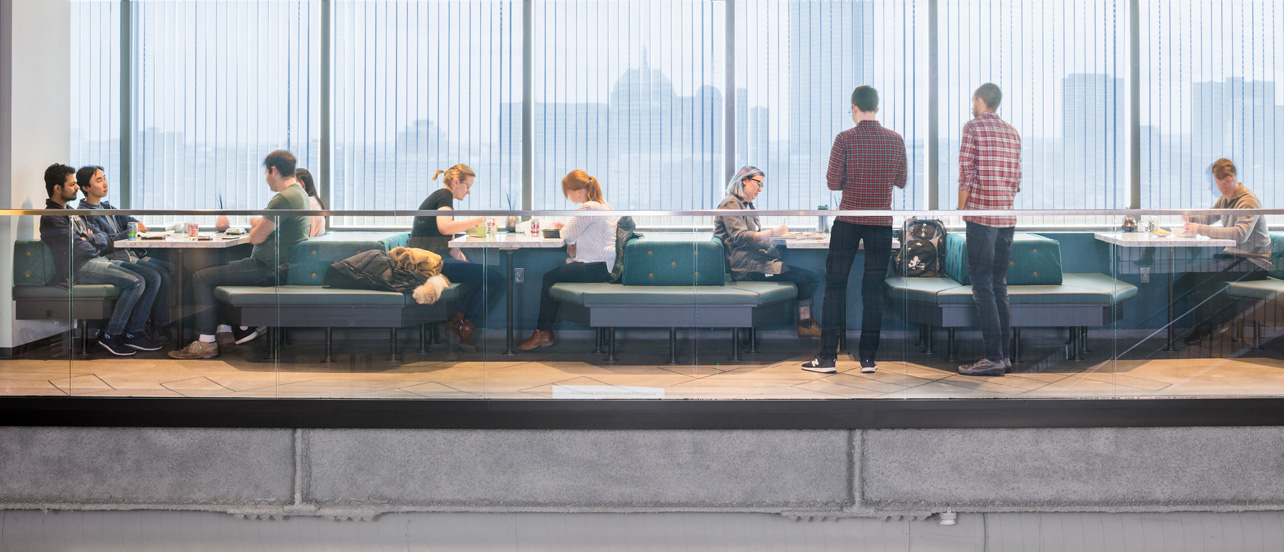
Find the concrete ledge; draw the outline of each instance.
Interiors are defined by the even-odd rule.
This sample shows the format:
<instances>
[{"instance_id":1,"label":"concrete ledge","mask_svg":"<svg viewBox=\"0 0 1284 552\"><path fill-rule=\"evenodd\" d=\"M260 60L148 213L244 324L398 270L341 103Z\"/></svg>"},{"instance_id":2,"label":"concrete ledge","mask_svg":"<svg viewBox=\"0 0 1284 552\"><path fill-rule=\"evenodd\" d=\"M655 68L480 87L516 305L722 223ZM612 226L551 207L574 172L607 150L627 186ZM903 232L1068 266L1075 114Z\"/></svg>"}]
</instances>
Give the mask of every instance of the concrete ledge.
<instances>
[{"instance_id":1,"label":"concrete ledge","mask_svg":"<svg viewBox=\"0 0 1284 552\"><path fill-rule=\"evenodd\" d=\"M292 430L155 429L0 427L0 507L79 504L146 505L269 505L289 503L293 497L294 466Z\"/></svg>"},{"instance_id":2,"label":"concrete ledge","mask_svg":"<svg viewBox=\"0 0 1284 552\"><path fill-rule=\"evenodd\" d=\"M880 510L1053 511L1149 511L1278 509L1284 497L1284 427L1209 427L1203 428L990 429L984 430L882 430L865 432L863 446L862 507Z\"/></svg>"},{"instance_id":3,"label":"concrete ledge","mask_svg":"<svg viewBox=\"0 0 1284 552\"><path fill-rule=\"evenodd\" d=\"M591 510L666 508L736 510L839 510L850 505L851 451L848 431L430 431L396 430L310 430L305 433L310 482L303 499L321 507L438 508L522 510L548 508Z\"/></svg>"}]
</instances>

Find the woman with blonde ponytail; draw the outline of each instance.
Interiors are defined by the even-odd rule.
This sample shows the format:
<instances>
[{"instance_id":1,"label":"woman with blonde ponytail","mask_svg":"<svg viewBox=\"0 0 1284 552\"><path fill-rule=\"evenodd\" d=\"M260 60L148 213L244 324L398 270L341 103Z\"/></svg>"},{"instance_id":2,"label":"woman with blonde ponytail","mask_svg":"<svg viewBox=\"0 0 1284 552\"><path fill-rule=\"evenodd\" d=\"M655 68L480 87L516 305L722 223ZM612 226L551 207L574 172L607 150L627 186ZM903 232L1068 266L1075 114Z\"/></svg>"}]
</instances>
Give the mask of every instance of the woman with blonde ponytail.
<instances>
[{"instance_id":1,"label":"woman with blonde ponytail","mask_svg":"<svg viewBox=\"0 0 1284 552\"><path fill-rule=\"evenodd\" d=\"M482 265L469 263L461 250L447 247L454 234L466 231L483 223L483 217L456 220L449 215L415 216L408 247L423 249L439 254L443 261L442 273L452 282L464 286L465 290L460 302L464 309L445 322L451 340L468 352L477 350L470 340L476 328L473 321L483 316L494 298L498 296L503 280L499 273ZM444 170L437 170L432 177L434 181L441 177L444 186L428 196L418 208L422 211L451 211L455 200L463 200L470 194L476 174L468 165L458 164Z\"/></svg>"},{"instance_id":2,"label":"woman with blonde ponytail","mask_svg":"<svg viewBox=\"0 0 1284 552\"><path fill-rule=\"evenodd\" d=\"M596 283L607 282L615 262L616 253L616 228L618 216L577 216L564 223L555 223L567 245L568 258L567 263L544 274L541 292L539 316L536 329L529 338L519 344L518 348L524 351L554 344L555 338L552 329L556 319L559 303L551 299L550 290L555 283ZM614 209L604 198L601 186L597 179L580 170L575 170L566 175L562 181L562 187L565 198L579 205L578 210L610 211Z\"/></svg>"}]
</instances>

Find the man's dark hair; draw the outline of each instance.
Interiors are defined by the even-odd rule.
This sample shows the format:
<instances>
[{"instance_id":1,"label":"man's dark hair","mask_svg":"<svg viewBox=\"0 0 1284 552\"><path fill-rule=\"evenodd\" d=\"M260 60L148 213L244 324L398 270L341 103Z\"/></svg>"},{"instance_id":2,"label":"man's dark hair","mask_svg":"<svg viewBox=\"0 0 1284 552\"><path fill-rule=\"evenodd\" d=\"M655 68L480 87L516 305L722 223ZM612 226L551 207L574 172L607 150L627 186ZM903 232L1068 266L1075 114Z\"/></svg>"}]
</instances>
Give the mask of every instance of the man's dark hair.
<instances>
[{"instance_id":1,"label":"man's dark hair","mask_svg":"<svg viewBox=\"0 0 1284 552\"><path fill-rule=\"evenodd\" d=\"M1222 158L1214 162L1211 167L1211 172L1218 181L1232 175L1237 176L1237 171L1234 164L1230 159Z\"/></svg>"},{"instance_id":2,"label":"man's dark hair","mask_svg":"<svg viewBox=\"0 0 1284 552\"><path fill-rule=\"evenodd\" d=\"M105 171L102 167L89 165L89 166L82 167L76 171L76 181L81 190L82 194L86 197L88 197L88 193L86 190L96 172L101 170Z\"/></svg>"},{"instance_id":3,"label":"man's dark hair","mask_svg":"<svg viewBox=\"0 0 1284 552\"><path fill-rule=\"evenodd\" d=\"M76 169L68 165L57 163L52 163L46 170L44 174L45 187L48 197L52 198L54 195L54 187L63 185L66 181L66 176L75 174Z\"/></svg>"},{"instance_id":4,"label":"man's dark hair","mask_svg":"<svg viewBox=\"0 0 1284 552\"><path fill-rule=\"evenodd\" d=\"M287 150L276 150L267 155L264 161L264 167L275 168L282 177L293 177L295 173L297 161L296 157Z\"/></svg>"},{"instance_id":5,"label":"man's dark hair","mask_svg":"<svg viewBox=\"0 0 1284 552\"><path fill-rule=\"evenodd\" d=\"M996 110L1001 102L1002 94L998 86L992 83L987 83L980 86L974 94L974 98L980 98L990 110Z\"/></svg>"},{"instance_id":6,"label":"man's dark hair","mask_svg":"<svg viewBox=\"0 0 1284 552\"><path fill-rule=\"evenodd\" d=\"M856 88L852 94L852 104L860 110L864 112L875 112L878 108L878 93L872 86L864 85Z\"/></svg>"}]
</instances>

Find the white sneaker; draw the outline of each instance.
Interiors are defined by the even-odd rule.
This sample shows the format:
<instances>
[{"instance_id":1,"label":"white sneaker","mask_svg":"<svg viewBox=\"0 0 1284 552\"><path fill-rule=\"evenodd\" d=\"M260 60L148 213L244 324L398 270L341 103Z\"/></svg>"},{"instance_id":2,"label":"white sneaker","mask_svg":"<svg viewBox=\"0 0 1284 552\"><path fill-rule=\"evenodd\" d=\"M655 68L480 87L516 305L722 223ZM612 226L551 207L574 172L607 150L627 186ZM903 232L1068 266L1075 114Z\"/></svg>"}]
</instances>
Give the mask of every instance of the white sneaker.
<instances>
[{"instance_id":1,"label":"white sneaker","mask_svg":"<svg viewBox=\"0 0 1284 552\"><path fill-rule=\"evenodd\" d=\"M872 359L868 359L864 360L861 360L861 373L865 373L868 374L876 372L876 362Z\"/></svg>"}]
</instances>

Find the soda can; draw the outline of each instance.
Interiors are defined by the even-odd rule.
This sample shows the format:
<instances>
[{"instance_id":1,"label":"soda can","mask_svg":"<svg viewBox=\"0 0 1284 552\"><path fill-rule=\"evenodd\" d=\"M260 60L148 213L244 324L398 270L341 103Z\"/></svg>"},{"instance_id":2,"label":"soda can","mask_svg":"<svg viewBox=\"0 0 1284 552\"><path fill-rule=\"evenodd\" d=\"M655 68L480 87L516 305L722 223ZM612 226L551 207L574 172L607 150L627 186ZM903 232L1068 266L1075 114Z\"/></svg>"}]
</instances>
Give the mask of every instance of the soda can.
<instances>
[{"instance_id":1,"label":"soda can","mask_svg":"<svg viewBox=\"0 0 1284 552\"><path fill-rule=\"evenodd\" d=\"M138 222L129 222L127 230L127 239L132 240L137 239L138 233Z\"/></svg>"},{"instance_id":2,"label":"soda can","mask_svg":"<svg viewBox=\"0 0 1284 552\"><path fill-rule=\"evenodd\" d=\"M199 234L199 226L195 223L187 223L186 230L187 230L186 234L189 239L196 239Z\"/></svg>"},{"instance_id":3,"label":"soda can","mask_svg":"<svg viewBox=\"0 0 1284 552\"><path fill-rule=\"evenodd\" d=\"M538 219L531 219L530 232L530 237L536 238L540 237L540 227Z\"/></svg>"}]
</instances>

